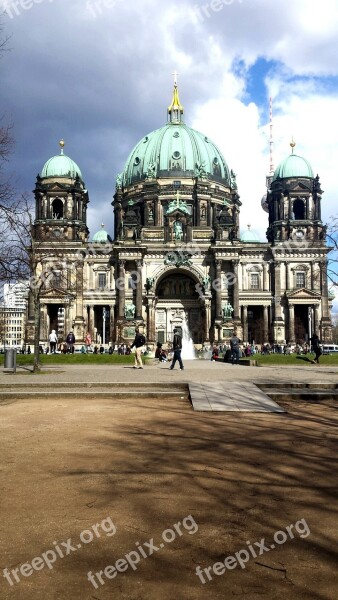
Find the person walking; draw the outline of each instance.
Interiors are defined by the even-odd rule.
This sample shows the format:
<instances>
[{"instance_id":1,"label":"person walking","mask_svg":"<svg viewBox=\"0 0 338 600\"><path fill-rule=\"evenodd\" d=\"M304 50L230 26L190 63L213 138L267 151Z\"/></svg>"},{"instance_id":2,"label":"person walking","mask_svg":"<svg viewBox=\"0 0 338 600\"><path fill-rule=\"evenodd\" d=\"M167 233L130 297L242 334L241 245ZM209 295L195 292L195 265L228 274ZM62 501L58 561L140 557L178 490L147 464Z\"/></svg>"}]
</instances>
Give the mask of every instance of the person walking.
<instances>
[{"instance_id":1,"label":"person walking","mask_svg":"<svg viewBox=\"0 0 338 600\"><path fill-rule=\"evenodd\" d=\"M312 348L315 354L315 358L312 362L314 363L312 364L319 364L319 357L321 356L322 352L321 348L320 347L321 342L318 335L315 333L314 333L311 338L311 340Z\"/></svg>"},{"instance_id":2,"label":"person walking","mask_svg":"<svg viewBox=\"0 0 338 600\"><path fill-rule=\"evenodd\" d=\"M70 331L67 336L66 340L67 344L68 352L73 354L75 349L74 348L75 340L75 336L73 332L74 331Z\"/></svg>"},{"instance_id":3,"label":"person walking","mask_svg":"<svg viewBox=\"0 0 338 600\"><path fill-rule=\"evenodd\" d=\"M56 348L58 339L57 336L56 331L53 329L49 336L50 348L51 355L56 353Z\"/></svg>"},{"instance_id":4,"label":"person walking","mask_svg":"<svg viewBox=\"0 0 338 600\"><path fill-rule=\"evenodd\" d=\"M90 350L92 344L92 340L91 337L90 332L87 332L85 339L85 344L87 352L87 354Z\"/></svg>"},{"instance_id":5,"label":"person walking","mask_svg":"<svg viewBox=\"0 0 338 600\"><path fill-rule=\"evenodd\" d=\"M179 362L180 370L184 370L184 368L181 356L182 346L182 338L177 329L174 330L173 349L174 351L173 360L169 370L173 370L177 361Z\"/></svg>"},{"instance_id":6,"label":"person walking","mask_svg":"<svg viewBox=\"0 0 338 600\"><path fill-rule=\"evenodd\" d=\"M239 362L240 342L240 340L237 336L237 333L234 329L233 335L230 339L230 343L232 360L232 365L237 364L238 366Z\"/></svg>"},{"instance_id":7,"label":"person walking","mask_svg":"<svg viewBox=\"0 0 338 600\"><path fill-rule=\"evenodd\" d=\"M136 328L135 332L136 332L135 338L132 345L131 346L131 350L134 346L135 348L135 361L134 368L137 369L143 369L143 365L141 355L142 347L145 345L146 341L145 336L139 332L139 328Z\"/></svg>"}]
</instances>

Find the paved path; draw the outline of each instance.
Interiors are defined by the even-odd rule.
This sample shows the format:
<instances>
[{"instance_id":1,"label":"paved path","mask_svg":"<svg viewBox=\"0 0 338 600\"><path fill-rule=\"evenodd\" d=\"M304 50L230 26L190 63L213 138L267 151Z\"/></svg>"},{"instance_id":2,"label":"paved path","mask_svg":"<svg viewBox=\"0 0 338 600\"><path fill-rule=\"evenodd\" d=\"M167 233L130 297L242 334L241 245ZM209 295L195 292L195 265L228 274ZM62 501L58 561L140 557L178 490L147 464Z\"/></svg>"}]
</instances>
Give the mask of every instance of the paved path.
<instances>
[{"instance_id":1,"label":"paved path","mask_svg":"<svg viewBox=\"0 0 338 600\"><path fill-rule=\"evenodd\" d=\"M247 382L233 382L225 384L224 382L219 381L206 384L193 383L189 383L190 395L194 410L200 411L247 412L268 412L281 413L285 412L277 403L272 400L254 384Z\"/></svg>"},{"instance_id":2,"label":"paved path","mask_svg":"<svg viewBox=\"0 0 338 600\"><path fill-rule=\"evenodd\" d=\"M40 375L33 375L26 370L18 367L17 374L6 373L0 368L0 383L5 384L26 383L30 385L40 382L57 386L61 382L89 382L95 384L123 382L164 383L205 383L217 381L230 382L251 382L255 383L268 382L284 382L288 384L293 382L304 383L318 383L323 382L338 383L338 367L327 367L311 365L294 367L286 366L256 367L247 367L201 360L185 361L185 370L181 371L177 368L170 370L166 364L146 365L143 370L134 370L131 365L71 365L71 356L69 356L69 363L65 364L45 367L45 373Z\"/></svg>"}]
</instances>

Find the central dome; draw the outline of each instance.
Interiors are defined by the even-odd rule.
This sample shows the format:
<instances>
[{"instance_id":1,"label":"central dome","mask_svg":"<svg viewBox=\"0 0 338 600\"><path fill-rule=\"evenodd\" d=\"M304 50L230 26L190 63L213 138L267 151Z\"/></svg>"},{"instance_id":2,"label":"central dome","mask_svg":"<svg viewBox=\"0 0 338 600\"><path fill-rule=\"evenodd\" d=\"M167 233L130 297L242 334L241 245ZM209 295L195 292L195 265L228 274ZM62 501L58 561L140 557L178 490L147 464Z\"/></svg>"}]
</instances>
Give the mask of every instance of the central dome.
<instances>
[{"instance_id":1,"label":"central dome","mask_svg":"<svg viewBox=\"0 0 338 600\"><path fill-rule=\"evenodd\" d=\"M170 178L174 179L200 177L207 176L208 179L228 184L230 183L230 173L226 162L219 149L208 137L186 125L182 119L183 110L178 97L177 85L175 85L173 101L168 109L169 121L165 126L149 133L134 147L127 160L122 176L122 182L125 187L148 178Z\"/></svg>"}]
</instances>

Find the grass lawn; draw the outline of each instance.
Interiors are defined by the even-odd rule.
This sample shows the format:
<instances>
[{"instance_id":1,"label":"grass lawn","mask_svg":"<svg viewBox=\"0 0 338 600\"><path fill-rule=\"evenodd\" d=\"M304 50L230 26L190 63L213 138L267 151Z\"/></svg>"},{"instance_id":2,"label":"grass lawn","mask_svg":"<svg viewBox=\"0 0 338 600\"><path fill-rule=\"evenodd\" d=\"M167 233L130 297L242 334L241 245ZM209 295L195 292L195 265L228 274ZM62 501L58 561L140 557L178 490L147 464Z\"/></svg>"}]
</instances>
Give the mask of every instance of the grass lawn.
<instances>
[{"instance_id":1,"label":"grass lawn","mask_svg":"<svg viewBox=\"0 0 338 600\"><path fill-rule=\"evenodd\" d=\"M290 354L292 355L274 354L266 355L256 354L250 358L256 360L259 365L279 365L298 366L311 365L314 358L314 354L307 353L309 354L305 355ZM338 353L336 354L320 356L320 365L329 366L338 366Z\"/></svg>"},{"instance_id":2,"label":"grass lawn","mask_svg":"<svg viewBox=\"0 0 338 600\"><path fill-rule=\"evenodd\" d=\"M64 365L73 364L81 365L82 364L86 365L109 364L133 364L134 360L134 353L128 356L113 354L114 355L104 354L77 354L70 354L40 355L40 361L42 366ZM34 355L25 355L17 354L17 366L26 366L33 365ZM4 354L2 357L2 366L4 363Z\"/></svg>"}]
</instances>

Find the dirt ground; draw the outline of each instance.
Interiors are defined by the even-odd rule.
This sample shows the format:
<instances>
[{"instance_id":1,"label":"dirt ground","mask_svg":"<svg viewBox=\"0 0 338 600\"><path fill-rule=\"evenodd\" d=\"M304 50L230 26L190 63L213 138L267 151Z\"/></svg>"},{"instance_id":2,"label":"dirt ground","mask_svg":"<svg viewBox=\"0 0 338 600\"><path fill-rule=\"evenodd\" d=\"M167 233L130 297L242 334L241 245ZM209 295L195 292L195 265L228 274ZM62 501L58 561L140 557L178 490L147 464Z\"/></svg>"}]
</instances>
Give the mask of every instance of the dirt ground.
<instances>
[{"instance_id":1,"label":"dirt ground","mask_svg":"<svg viewBox=\"0 0 338 600\"><path fill-rule=\"evenodd\" d=\"M102 600L115 598L133 600L205 600L237 599L256 600L335 600L338 596L336 576L337 502L337 408L333 402L282 404L289 411L285 414L224 413L220 414L194 413L187 398L179 399L69 400L57 399L5 401L0 407L1 431L1 512L0 535L1 562L0 597L4 600ZM201 570L205 584L195 573L199 565ZM92 572L95 586L88 579L88 572Z\"/></svg>"}]
</instances>

